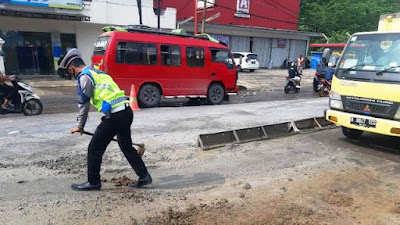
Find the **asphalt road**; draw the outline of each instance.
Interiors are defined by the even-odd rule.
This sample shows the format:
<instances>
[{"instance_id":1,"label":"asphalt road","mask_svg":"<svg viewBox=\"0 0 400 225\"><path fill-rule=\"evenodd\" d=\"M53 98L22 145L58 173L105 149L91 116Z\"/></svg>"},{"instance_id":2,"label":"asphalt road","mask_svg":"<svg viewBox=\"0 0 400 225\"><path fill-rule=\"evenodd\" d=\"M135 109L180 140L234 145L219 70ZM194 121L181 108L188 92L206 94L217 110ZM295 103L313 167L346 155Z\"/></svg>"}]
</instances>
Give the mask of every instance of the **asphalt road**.
<instances>
[{"instance_id":1,"label":"asphalt road","mask_svg":"<svg viewBox=\"0 0 400 225\"><path fill-rule=\"evenodd\" d=\"M285 94L283 90L287 74L287 70L269 70L261 69L251 73L242 71L239 75L238 84L240 87L240 92L235 96L230 96L230 101L225 101L221 104L234 104L270 101L293 100L319 98L318 94L314 93L312 89L312 81L315 70L305 70L302 81L302 90L298 93L293 93ZM50 78L28 79L26 82L33 85L35 93L41 97L44 107L43 114L66 113L77 111L76 89L74 85L74 81L60 80L55 77ZM196 103L190 102L186 99L163 99L161 102L161 107L199 106L202 103ZM19 115L7 115L2 118L20 116Z\"/></svg>"},{"instance_id":2,"label":"asphalt road","mask_svg":"<svg viewBox=\"0 0 400 225\"><path fill-rule=\"evenodd\" d=\"M114 185L111 180L125 176L135 179L134 174L115 143L110 145L104 157L102 166L103 190L99 192L75 192L70 189L69 183L86 180L86 148L90 137L68 134L68 130L75 125L75 113L49 114L29 118L21 117L1 119L0 160L0 224L100 224L134 224L145 224L148 218L156 217L146 224L191 224L190 217L200 224L398 224L400 217L398 211L400 178L398 165L400 158L399 139L371 134L366 134L358 141L349 141L336 129L297 135L291 137L229 146L205 152L200 151L196 144L198 134L321 116L327 105L327 99L303 99L303 100L259 102L216 106L170 107L147 109L136 112L132 128L134 141L143 142L148 146L144 160L154 178L154 184L146 190L132 190L127 187ZM86 129L93 130L99 122L100 114L93 112L90 116ZM176 210L184 212L177 217L164 213ZM198 214L192 215L194 208L201 208ZM214 202L226 202L215 206Z\"/></svg>"}]
</instances>

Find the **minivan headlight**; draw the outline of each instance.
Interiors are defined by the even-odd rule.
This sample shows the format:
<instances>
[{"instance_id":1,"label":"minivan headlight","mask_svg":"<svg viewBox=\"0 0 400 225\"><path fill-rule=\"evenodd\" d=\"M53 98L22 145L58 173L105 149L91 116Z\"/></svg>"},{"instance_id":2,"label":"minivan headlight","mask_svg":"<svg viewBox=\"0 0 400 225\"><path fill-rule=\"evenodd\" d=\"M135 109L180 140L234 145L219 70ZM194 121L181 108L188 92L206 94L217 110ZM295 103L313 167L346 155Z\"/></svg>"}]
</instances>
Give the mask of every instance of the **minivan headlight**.
<instances>
[{"instance_id":1,"label":"minivan headlight","mask_svg":"<svg viewBox=\"0 0 400 225\"><path fill-rule=\"evenodd\" d=\"M343 110L343 105L342 100L340 95L332 91L330 93L330 103L329 101L330 108L336 109Z\"/></svg>"}]
</instances>

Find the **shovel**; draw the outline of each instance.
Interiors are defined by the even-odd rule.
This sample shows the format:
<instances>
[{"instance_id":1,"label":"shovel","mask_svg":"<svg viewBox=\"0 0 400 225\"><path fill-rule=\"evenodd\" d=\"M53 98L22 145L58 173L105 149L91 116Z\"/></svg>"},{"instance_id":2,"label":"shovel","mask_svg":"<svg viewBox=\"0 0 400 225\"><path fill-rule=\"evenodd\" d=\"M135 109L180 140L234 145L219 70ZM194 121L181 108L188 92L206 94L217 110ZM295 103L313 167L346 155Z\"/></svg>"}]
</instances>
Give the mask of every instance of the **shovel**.
<instances>
[{"instance_id":1,"label":"shovel","mask_svg":"<svg viewBox=\"0 0 400 225\"><path fill-rule=\"evenodd\" d=\"M144 154L146 149L144 144L142 143L133 143L134 146L137 146L136 151L137 149L137 152L141 158ZM93 133L91 133L86 131L82 132L87 135L93 136ZM117 142L118 140L114 138L111 140Z\"/></svg>"}]
</instances>

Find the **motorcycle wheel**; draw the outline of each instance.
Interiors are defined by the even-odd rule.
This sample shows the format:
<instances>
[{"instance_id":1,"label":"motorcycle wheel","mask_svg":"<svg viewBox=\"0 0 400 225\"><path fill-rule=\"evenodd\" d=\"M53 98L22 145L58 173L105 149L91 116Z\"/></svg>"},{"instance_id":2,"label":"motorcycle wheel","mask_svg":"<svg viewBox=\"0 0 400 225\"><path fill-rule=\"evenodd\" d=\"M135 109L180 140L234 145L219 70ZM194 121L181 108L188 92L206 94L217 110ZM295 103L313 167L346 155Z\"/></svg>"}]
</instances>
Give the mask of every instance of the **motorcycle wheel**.
<instances>
[{"instance_id":1,"label":"motorcycle wheel","mask_svg":"<svg viewBox=\"0 0 400 225\"><path fill-rule=\"evenodd\" d=\"M319 96L322 97L326 97L330 94L329 93L326 89L328 89L326 87L322 87L319 91Z\"/></svg>"},{"instance_id":2,"label":"motorcycle wheel","mask_svg":"<svg viewBox=\"0 0 400 225\"><path fill-rule=\"evenodd\" d=\"M287 93L289 93L290 88L289 85L286 85L284 88L284 92Z\"/></svg>"},{"instance_id":3,"label":"motorcycle wheel","mask_svg":"<svg viewBox=\"0 0 400 225\"><path fill-rule=\"evenodd\" d=\"M319 83L318 79L317 82L314 78L313 87L314 92L318 92L319 91L318 88Z\"/></svg>"},{"instance_id":4,"label":"motorcycle wheel","mask_svg":"<svg viewBox=\"0 0 400 225\"><path fill-rule=\"evenodd\" d=\"M23 114L26 116L30 116L39 115L41 114L43 110L43 106L40 100L36 99L31 99L29 100L23 104L22 109Z\"/></svg>"}]
</instances>

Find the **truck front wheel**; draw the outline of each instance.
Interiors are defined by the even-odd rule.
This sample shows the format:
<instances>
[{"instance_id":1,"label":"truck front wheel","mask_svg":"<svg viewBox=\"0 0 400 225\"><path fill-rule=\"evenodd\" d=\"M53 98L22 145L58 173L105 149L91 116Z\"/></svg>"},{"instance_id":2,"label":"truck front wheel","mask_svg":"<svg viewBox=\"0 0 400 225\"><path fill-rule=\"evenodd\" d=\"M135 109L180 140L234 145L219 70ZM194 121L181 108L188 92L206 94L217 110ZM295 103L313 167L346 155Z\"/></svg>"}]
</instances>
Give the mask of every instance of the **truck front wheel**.
<instances>
[{"instance_id":1,"label":"truck front wheel","mask_svg":"<svg viewBox=\"0 0 400 225\"><path fill-rule=\"evenodd\" d=\"M344 127L342 127L342 131L345 136L349 139L356 139L360 138L360 137L363 133L363 131L352 129Z\"/></svg>"}]
</instances>

